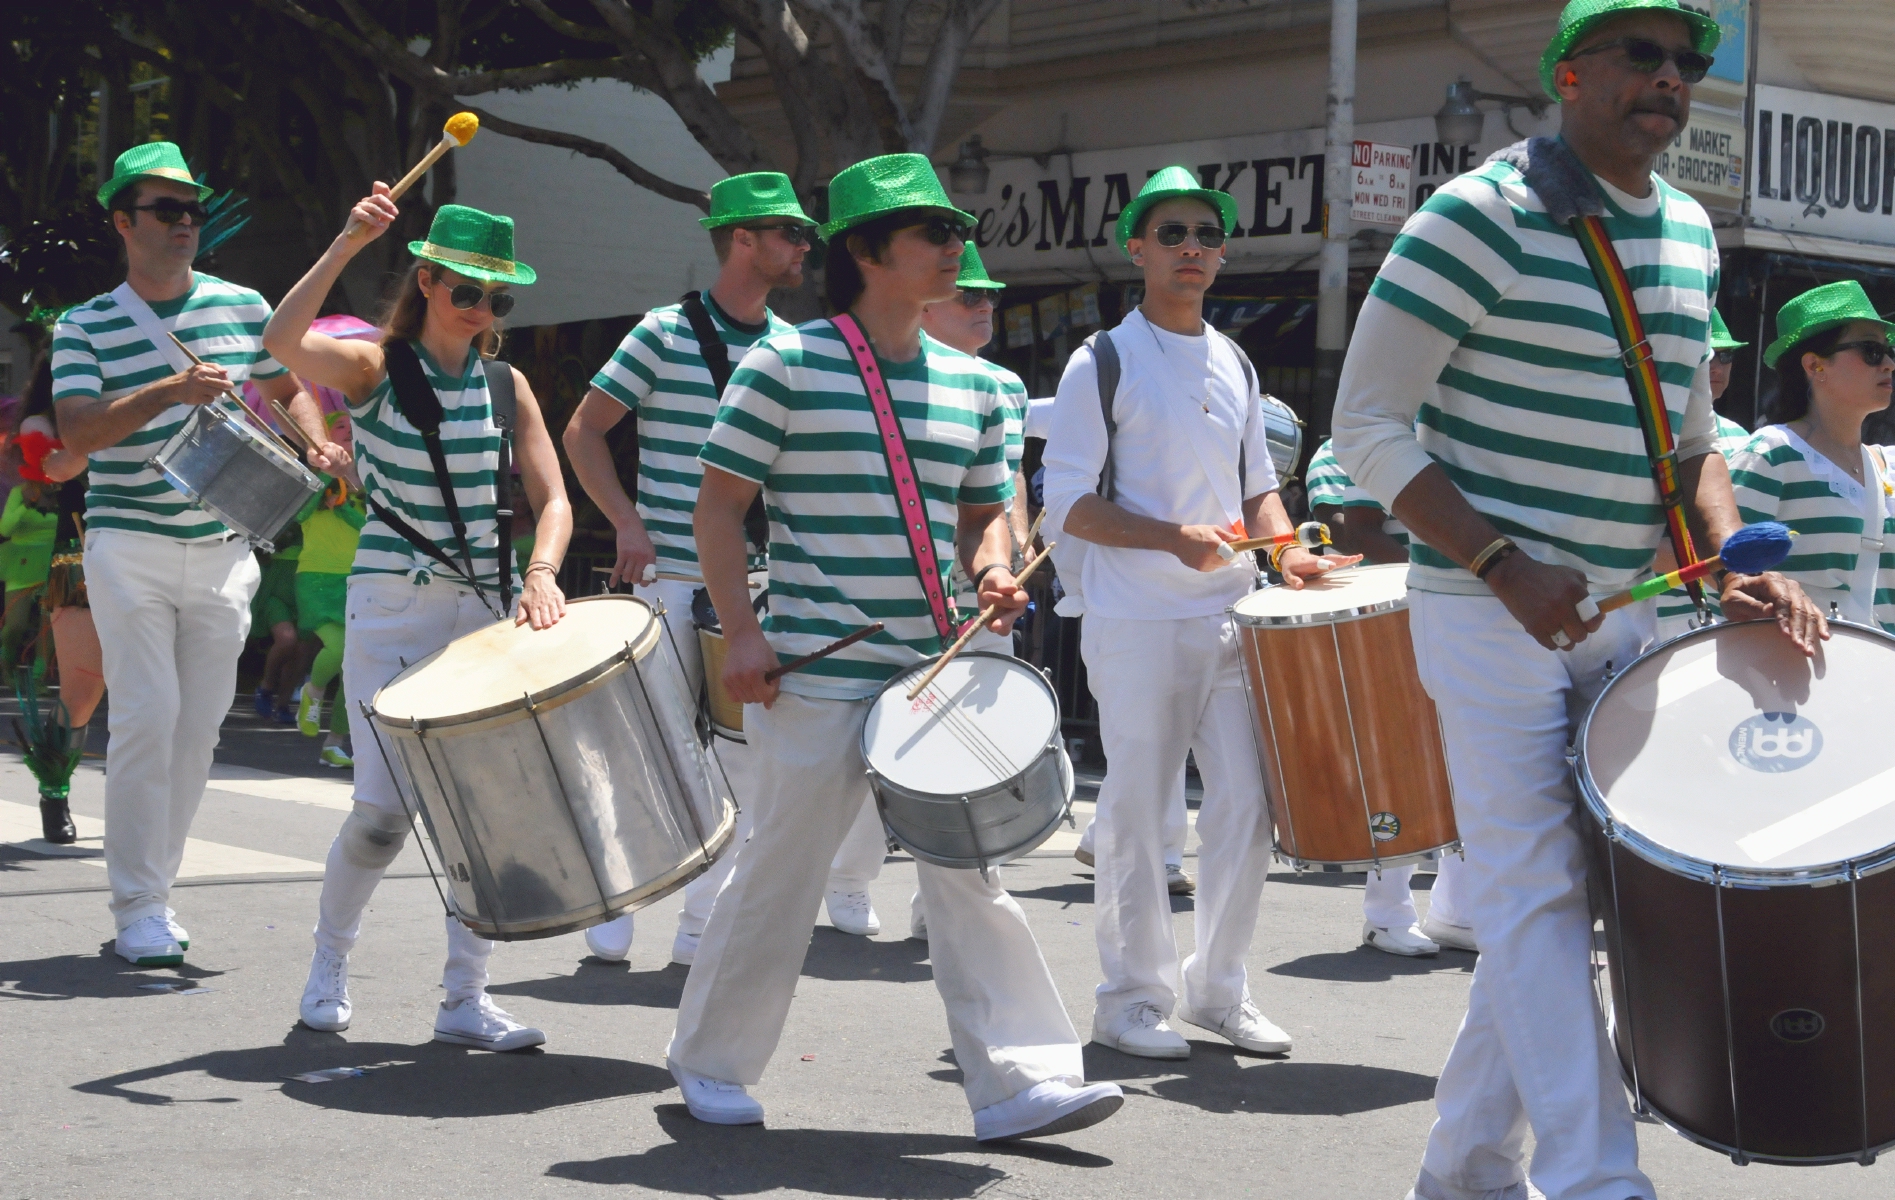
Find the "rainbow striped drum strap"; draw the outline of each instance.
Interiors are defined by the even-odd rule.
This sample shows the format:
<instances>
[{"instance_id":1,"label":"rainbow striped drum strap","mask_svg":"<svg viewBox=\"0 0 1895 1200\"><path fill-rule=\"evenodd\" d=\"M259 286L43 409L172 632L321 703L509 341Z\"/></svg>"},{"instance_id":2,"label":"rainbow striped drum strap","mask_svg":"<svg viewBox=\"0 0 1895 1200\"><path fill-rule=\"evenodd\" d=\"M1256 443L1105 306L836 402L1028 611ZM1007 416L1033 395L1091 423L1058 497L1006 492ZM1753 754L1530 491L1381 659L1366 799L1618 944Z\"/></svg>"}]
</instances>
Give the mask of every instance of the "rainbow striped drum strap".
<instances>
[{"instance_id":1,"label":"rainbow striped drum strap","mask_svg":"<svg viewBox=\"0 0 1895 1200\"><path fill-rule=\"evenodd\" d=\"M1633 288L1601 219L1595 215L1576 215L1570 224L1597 280L1621 349L1621 361L1639 418L1674 553L1681 568L1699 562L1682 508L1683 495L1675 444L1653 353L1636 305ZM1704 604L1701 584L1694 581L1686 585L1694 602L1702 611Z\"/></svg>"}]
</instances>

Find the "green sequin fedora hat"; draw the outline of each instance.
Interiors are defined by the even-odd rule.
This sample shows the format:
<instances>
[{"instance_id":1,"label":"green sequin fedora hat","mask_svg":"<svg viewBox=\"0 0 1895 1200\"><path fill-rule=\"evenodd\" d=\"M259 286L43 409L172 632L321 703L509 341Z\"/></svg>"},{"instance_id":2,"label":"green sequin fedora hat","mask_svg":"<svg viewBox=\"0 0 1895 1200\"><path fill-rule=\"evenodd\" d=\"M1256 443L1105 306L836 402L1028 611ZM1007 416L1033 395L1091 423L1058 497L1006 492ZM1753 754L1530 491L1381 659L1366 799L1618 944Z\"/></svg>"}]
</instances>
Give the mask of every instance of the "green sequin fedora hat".
<instances>
[{"instance_id":1,"label":"green sequin fedora hat","mask_svg":"<svg viewBox=\"0 0 1895 1200\"><path fill-rule=\"evenodd\" d=\"M808 226L818 225L802 210L789 177L779 172L754 172L729 177L714 184L710 190L711 207L709 215L698 219L703 228L710 229L773 217L786 217Z\"/></svg>"},{"instance_id":2,"label":"green sequin fedora hat","mask_svg":"<svg viewBox=\"0 0 1895 1200\"><path fill-rule=\"evenodd\" d=\"M1714 306L1711 317L1710 346L1713 351L1731 350L1747 346L1750 342L1734 340L1720 312Z\"/></svg>"},{"instance_id":3,"label":"green sequin fedora hat","mask_svg":"<svg viewBox=\"0 0 1895 1200\"><path fill-rule=\"evenodd\" d=\"M1853 321L1875 322L1894 335L1895 324L1886 320L1876 311L1859 281L1847 280L1818 287L1799 295L1782 306L1777 315L1778 337L1764 350L1764 364L1773 369L1786 352L1807 338Z\"/></svg>"},{"instance_id":4,"label":"green sequin fedora hat","mask_svg":"<svg viewBox=\"0 0 1895 1200\"><path fill-rule=\"evenodd\" d=\"M971 228L978 223L977 218L953 206L932 166L922 154L902 153L874 157L852 165L833 176L828 189L830 220L821 227L822 236L827 240L877 217L902 210L921 209L947 216Z\"/></svg>"},{"instance_id":5,"label":"green sequin fedora hat","mask_svg":"<svg viewBox=\"0 0 1895 1200\"><path fill-rule=\"evenodd\" d=\"M169 141L146 142L128 149L116 159L112 176L98 189L97 198L102 207L109 206L112 197L123 188L142 178L160 178L196 187L200 202L212 195L212 188L197 181L190 171L178 146Z\"/></svg>"},{"instance_id":6,"label":"green sequin fedora hat","mask_svg":"<svg viewBox=\"0 0 1895 1200\"><path fill-rule=\"evenodd\" d=\"M965 245L957 278L957 286L963 289L992 290L1002 290L1007 286L1003 282L994 280L988 275L977 249L971 241Z\"/></svg>"},{"instance_id":7,"label":"green sequin fedora hat","mask_svg":"<svg viewBox=\"0 0 1895 1200\"><path fill-rule=\"evenodd\" d=\"M1539 75L1544 91L1554 100L1560 99L1554 80L1554 67L1568 57L1575 46L1603 22L1612 18L1640 11L1656 11L1678 16L1688 26L1695 51L1709 55L1715 50L1721 39L1721 30L1714 18L1680 6L1677 0L1570 0L1561 13L1558 29L1541 57Z\"/></svg>"},{"instance_id":8,"label":"green sequin fedora hat","mask_svg":"<svg viewBox=\"0 0 1895 1200\"><path fill-rule=\"evenodd\" d=\"M509 217L489 214L467 206L449 204L436 211L427 239L408 243L411 254L474 279L523 286L533 284L538 277L533 268L514 259L514 221Z\"/></svg>"},{"instance_id":9,"label":"green sequin fedora hat","mask_svg":"<svg viewBox=\"0 0 1895 1200\"><path fill-rule=\"evenodd\" d=\"M1183 166L1170 166L1152 176L1131 203L1120 214L1116 228L1116 241L1122 253L1148 210L1164 201L1177 198L1197 199L1212 207L1221 217L1224 230L1227 235L1233 232L1237 221L1237 202L1229 193L1202 187L1195 176Z\"/></svg>"}]
</instances>

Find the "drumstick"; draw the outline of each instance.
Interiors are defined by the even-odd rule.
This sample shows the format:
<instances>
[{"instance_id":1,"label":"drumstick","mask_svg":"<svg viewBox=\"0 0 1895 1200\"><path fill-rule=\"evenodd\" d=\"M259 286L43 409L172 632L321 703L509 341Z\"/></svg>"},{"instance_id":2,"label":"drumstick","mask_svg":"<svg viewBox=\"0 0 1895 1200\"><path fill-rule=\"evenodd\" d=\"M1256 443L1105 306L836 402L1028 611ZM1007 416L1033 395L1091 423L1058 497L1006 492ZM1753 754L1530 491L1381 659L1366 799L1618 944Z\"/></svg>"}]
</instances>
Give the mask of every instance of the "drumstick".
<instances>
[{"instance_id":1,"label":"drumstick","mask_svg":"<svg viewBox=\"0 0 1895 1200\"><path fill-rule=\"evenodd\" d=\"M967 628L950 648L934 664L907 694L907 699L914 700L985 624L995 616L1000 606L996 604L987 607ZM1055 543L1049 543L1042 552L1026 564L1015 580L1016 584L1023 583L1050 555Z\"/></svg>"},{"instance_id":2,"label":"drumstick","mask_svg":"<svg viewBox=\"0 0 1895 1200\"><path fill-rule=\"evenodd\" d=\"M704 586L704 582L701 578L672 572L651 572L641 585L647 585L654 580L666 580L684 582ZM615 568L611 567L593 567L594 574L610 575ZM760 590L765 585L751 580L748 585L751 590Z\"/></svg>"},{"instance_id":3,"label":"drumstick","mask_svg":"<svg viewBox=\"0 0 1895 1200\"><path fill-rule=\"evenodd\" d=\"M422 178L429 169L450 149L466 145L477 132L479 123L475 114L463 111L452 115L445 124L442 138L409 172L389 189L389 200L397 199ZM369 227L352 217L344 229L344 236L351 238L360 237Z\"/></svg>"},{"instance_id":4,"label":"drumstick","mask_svg":"<svg viewBox=\"0 0 1895 1200\"><path fill-rule=\"evenodd\" d=\"M1788 555L1796 532L1777 522L1762 522L1744 527L1725 540L1721 554L1638 584L1631 588L1598 600L1588 597L1575 606L1583 622L1635 602L1658 596L1676 587L1702 579L1724 566L1742 575L1759 574L1777 567Z\"/></svg>"},{"instance_id":5,"label":"drumstick","mask_svg":"<svg viewBox=\"0 0 1895 1200\"><path fill-rule=\"evenodd\" d=\"M1222 544L1218 548L1219 556L1227 560L1234 559L1237 554L1262 549L1271 549L1294 542L1313 552L1320 547L1333 545L1327 524L1312 521L1303 523L1293 533L1256 538L1249 538Z\"/></svg>"},{"instance_id":6,"label":"drumstick","mask_svg":"<svg viewBox=\"0 0 1895 1200\"><path fill-rule=\"evenodd\" d=\"M224 394L235 402L239 410L280 449L291 458L300 461L300 456L271 428L251 411L239 392L232 386L225 384ZM203 360L196 355L173 333L167 333L177 348L194 364L203 366Z\"/></svg>"},{"instance_id":7,"label":"drumstick","mask_svg":"<svg viewBox=\"0 0 1895 1200\"><path fill-rule=\"evenodd\" d=\"M313 448L308 439L287 410L279 401L271 398L268 402L274 415L283 425L285 430L294 438L297 445L306 451Z\"/></svg>"},{"instance_id":8,"label":"drumstick","mask_svg":"<svg viewBox=\"0 0 1895 1200\"><path fill-rule=\"evenodd\" d=\"M821 659L882 631L885 627L882 622L875 622L852 633L814 652L780 665L766 672L764 678L766 682L774 682L782 676L799 670Z\"/></svg>"}]
</instances>

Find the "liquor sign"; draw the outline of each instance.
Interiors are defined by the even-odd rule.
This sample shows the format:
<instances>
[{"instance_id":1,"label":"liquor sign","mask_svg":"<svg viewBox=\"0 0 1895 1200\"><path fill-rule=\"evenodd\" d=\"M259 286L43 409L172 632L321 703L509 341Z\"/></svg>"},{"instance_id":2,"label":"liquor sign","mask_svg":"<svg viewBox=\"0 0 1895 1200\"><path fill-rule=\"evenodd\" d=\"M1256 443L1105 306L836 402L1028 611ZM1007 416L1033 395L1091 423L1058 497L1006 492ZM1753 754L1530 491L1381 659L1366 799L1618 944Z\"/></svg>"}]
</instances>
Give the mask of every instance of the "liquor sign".
<instances>
[{"instance_id":1,"label":"liquor sign","mask_svg":"<svg viewBox=\"0 0 1895 1200\"><path fill-rule=\"evenodd\" d=\"M1752 223L1762 228L1895 245L1895 105L1760 85L1756 86L1753 170L1751 175Z\"/></svg>"},{"instance_id":2,"label":"liquor sign","mask_svg":"<svg viewBox=\"0 0 1895 1200\"><path fill-rule=\"evenodd\" d=\"M1353 143L1352 159L1354 183L1350 216L1356 222L1399 227L1405 223L1410 211L1410 198L1414 150L1407 146L1396 146L1360 140Z\"/></svg>"}]
</instances>

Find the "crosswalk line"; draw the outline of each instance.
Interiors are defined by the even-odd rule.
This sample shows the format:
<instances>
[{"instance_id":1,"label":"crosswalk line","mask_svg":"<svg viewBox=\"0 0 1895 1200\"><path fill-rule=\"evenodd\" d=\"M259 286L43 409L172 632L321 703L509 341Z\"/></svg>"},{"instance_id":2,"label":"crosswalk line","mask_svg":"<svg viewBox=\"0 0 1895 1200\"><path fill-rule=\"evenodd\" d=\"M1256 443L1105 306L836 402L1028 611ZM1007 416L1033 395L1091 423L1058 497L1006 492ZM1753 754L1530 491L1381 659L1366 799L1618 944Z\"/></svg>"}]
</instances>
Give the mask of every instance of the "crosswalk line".
<instances>
[{"instance_id":1,"label":"crosswalk line","mask_svg":"<svg viewBox=\"0 0 1895 1200\"><path fill-rule=\"evenodd\" d=\"M353 783L346 775L332 778L315 778L283 774L231 764L215 763L211 769L208 785L211 789L266 799L282 800L318 806L345 812L352 810Z\"/></svg>"},{"instance_id":2,"label":"crosswalk line","mask_svg":"<svg viewBox=\"0 0 1895 1200\"><path fill-rule=\"evenodd\" d=\"M321 874L323 863L189 837L177 878L282 874ZM34 853L73 857L103 869L103 820L78 814L72 816L80 841L71 847L53 846L41 840L40 816L36 805L0 800L0 843Z\"/></svg>"}]
</instances>

